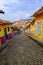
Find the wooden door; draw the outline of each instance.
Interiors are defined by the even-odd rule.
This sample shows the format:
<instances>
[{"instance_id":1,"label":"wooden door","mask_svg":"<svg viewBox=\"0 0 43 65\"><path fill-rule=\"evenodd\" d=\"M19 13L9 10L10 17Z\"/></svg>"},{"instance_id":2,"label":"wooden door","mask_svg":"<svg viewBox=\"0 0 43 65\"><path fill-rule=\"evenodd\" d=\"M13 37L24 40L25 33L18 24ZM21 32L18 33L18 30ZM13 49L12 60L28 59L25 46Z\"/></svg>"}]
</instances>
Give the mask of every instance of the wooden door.
<instances>
[{"instance_id":1,"label":"wooden door","mask_svg":"<svg viewBox=\"0 0 43 65\"><path fill-rule=\"evenodd\" d=\"M6 38L7 39L8 39L7 30L8 29L4 28L4 35Z\"/></svg>"}]
</instances>

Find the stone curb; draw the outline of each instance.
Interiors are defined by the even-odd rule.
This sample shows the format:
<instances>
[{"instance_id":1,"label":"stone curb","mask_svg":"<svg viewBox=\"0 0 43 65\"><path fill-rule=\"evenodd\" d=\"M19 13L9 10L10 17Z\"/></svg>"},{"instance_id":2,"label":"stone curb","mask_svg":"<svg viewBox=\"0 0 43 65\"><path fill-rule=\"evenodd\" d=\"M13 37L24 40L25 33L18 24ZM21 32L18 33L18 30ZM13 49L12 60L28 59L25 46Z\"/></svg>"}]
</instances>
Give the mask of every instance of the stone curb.
<instances>
[{"instance_id":1,"label":"stone curb","mask_svg":"<svg viewBox=\"0 0 43 65\"><path fill-rule=\"evenodd\" d=\"M0 45L0 50L1 50L8 46L9 43L10 45L10 42L13 42L11 41L15 39L17 35L15 35L16 36L11 39L12 40L7 40L7 42L2 45Z\"/></svg>"},{"instance_id":2,"label":"stone curb","mask_svg":"<svg viewBox=\"0 0 43 65\"><path fill-rule=\"evenodd\" d=\"M43 46L43 40L40 40L28 34L26 34L26 35L36 42L38 44L42 46Z\"/></svg>"}]
</instances>

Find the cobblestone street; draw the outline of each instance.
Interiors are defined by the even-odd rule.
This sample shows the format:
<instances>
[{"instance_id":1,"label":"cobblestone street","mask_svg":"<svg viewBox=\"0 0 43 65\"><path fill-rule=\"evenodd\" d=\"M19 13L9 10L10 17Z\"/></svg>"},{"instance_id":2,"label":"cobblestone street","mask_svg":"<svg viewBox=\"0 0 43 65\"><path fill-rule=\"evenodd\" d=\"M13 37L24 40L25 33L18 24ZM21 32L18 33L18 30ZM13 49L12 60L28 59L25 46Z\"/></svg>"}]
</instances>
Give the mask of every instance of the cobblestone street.
<instances>
[{"instance_id":1,"label":"cobblestone street","mask_svg":"<svg viewBox=\"0 0 43 65\"><path fill-rule=\"evenodd\" d=\"M37 44L37 43L22 33L20 34L16 37L16 39L11 42L10 43L7 47L2 50L0 54L0 65L43 65L43 47L42 47L38 45Z\"/></svg>"}]
</instances>

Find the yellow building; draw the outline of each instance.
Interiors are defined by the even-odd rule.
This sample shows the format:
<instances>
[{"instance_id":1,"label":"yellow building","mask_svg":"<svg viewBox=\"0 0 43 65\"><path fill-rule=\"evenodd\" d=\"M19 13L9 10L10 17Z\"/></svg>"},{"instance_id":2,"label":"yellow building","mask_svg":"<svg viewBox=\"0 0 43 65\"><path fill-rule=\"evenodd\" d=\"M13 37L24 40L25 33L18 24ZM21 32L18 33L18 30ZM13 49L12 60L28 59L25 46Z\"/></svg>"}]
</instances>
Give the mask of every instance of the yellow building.
<instances>
[{"instance_id":1,"label":"yellow building","mask_svg":"<svg viewBox=\"0 0 43 65\"><path fill-rule=\"evenodd\" d=\"M27 20L27 23L26 21L23 27L25 31L25 33L30 34L31 33L30 30L31 32L30 28L31 22L34 20L33 19Z\"/></svg>"},{"instance_id":2,"label":"yellow building","mask_svg":"<svg viewBox=\"0 0 43 65\"><path fill-rule=\"evenodd\" d=\"M0 20L0 44L3 43L8 39L12 38L12 34L10 33L12 33L11 24L13 24L9 22L4 20Z\"/></svg>"},{"instance_id":3,"label":"yellow building","mask_svg":"<svg viewBox=\"0 0 43 65\"><path fill-rule=\"evenodd\" d=\"M30 29L30 33L36 37L40 39L43 39L43 7L40 8L42 9L40 9L33 14L32 17L34 17L34 21L31 22Z\"/></svg>"}]
</instances>

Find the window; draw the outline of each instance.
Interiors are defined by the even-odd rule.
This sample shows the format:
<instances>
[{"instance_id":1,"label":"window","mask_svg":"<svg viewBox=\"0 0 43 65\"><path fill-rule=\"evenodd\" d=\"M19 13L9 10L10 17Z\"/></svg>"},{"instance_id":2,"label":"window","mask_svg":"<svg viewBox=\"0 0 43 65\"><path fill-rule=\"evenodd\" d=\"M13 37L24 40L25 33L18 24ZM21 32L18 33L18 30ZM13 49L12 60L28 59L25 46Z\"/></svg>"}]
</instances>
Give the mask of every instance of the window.
<instances>
[{"instance_id":1,"label":"window","mask_svg":"<svg viewBox=\"0 0 43 65\"><path fill-rule=\"evenodd\" d=\"M37 22L37 33L39 33L40 35L41 29L41 23L39 22Z\"/></svg>"},{"instance_id":2,"label":"window","mask_svg":"<svg viewBox=\"0 0 43 65\"><path fill-rule=\"evenodd\" d=\"M8 26L8 31L9 33L10 29Z\"/></svg>"}]
</instances>

